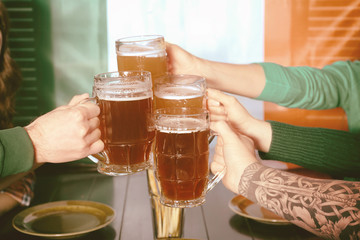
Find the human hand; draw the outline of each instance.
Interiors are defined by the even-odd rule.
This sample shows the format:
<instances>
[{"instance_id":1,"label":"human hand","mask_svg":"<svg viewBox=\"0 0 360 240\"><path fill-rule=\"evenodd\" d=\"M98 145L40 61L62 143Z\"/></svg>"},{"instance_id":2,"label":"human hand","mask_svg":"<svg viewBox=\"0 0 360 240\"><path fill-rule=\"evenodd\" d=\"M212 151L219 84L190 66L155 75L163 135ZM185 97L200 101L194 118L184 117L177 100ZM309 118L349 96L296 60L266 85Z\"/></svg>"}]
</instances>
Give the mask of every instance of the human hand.
<instances>
[{"instance_id":1,"label":"human hand","mask_svg":"<svg viewBox=\"0 0 360 240\"><path fill-rule=\"evenodd\" d=\"M227 121L231 126L231 127L236 133L245 135L251 138L254 142L256 148L262 151L267 152L270 148L272 133L270 124L262 120L258 120L251 116L248 112L240 103L235 97L225 94L218 90L212 89L207 89L207 107L210 113L210 118L211 122L222 121Z\"/></svg>"},{"instance_id":2,"label":"human hand","mask_svg":"<svg viewBox=\"0 0 360 240\"><path fill-rule=\"evenodd\" d=\"M168 63L168 69L170 73L175 74L183 74L202 75L197 68L198 64L200 60L199 58L186 51L177 45L166 42L166 48Z\"/></svg>"},{"instance_id":3,"label":"human hand","mask_svg":"<svg viewBox=\"0 0 360 240\"><path fill-rule=\"evenodd\" d=\"M226 171L224 176L222 180L225 187L234 192L234 193L238 193L238 186L243 173L246 167L253 163L258 161L255 154L255 150L253 141L249 138L243 135L237 133L224 121L218 121L211 124L211 129L218 134L217 143L215 148L214 158L211 164L211 171L215 174L221 171L226 167Z\"/></svg>"},{"instance_id":4,"label":"human hand","mask_svg":"<svg viewBox=\"0 0 360 240\"><path fill-rule=\"evenodd\" d=\"M61 106L36 119L34 122L25 127L33 143L35 154L35 163L42 163L46 162L59 163L80 159L89 155L97 153L103 150L104 144L100 139L101 133L98 127L100 123L98 117L100 113L100 108L95 104L89 101L82 103L81 102L90 96L87 94L81 94L73 97L68 105Z\"/></svg>"}]
</instances>

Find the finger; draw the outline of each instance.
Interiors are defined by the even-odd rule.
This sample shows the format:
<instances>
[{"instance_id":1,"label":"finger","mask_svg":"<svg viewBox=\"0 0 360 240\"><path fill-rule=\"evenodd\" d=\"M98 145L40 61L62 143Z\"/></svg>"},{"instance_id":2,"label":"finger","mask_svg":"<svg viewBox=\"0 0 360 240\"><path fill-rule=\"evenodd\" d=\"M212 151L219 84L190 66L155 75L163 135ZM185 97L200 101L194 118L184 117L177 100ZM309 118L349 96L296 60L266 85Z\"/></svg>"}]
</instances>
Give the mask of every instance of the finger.
<instances>
[{"instance_id":1,"label":"finger","mask_svg":"<svg viewBox=\"0 0 360 240\"><path fill-rule=\"evenodd\" d=\"M207 101L208 107L220 107L221 106L220 102L210 98L209 97Z\"/></svg>"},{"instance_id":2,"label":"finger","mask_svg":"<svg viewBox=\"0 0 360 240\"><path fill-rule=\"evenodd\" d=\"M101 135L101 133L100 129L96 128L96 129L88 133L85 138L85 142L89 144L89 145L92 144L100 139Z\"/></svg>"},{"instance_id":3,"label":"finger","mask_svg":"<svg viewBox=\"0 0 360 240\"><path fill-rule=\"evenodd\" d=\"M89 94L87 93L86 93L79 95L75 95L70 101L68 104L69 106L73 106L79 103L84 100L84 99L89 98Z\"/></svg>"},{"instance_id":4,"label":"finger","mask_svg":"<svg viewBox=\"0 0 360 240\"><path fill-rule=\"evenodd\" d=\"M233 108L237 106L242 106L234 96L232 96L225 94L222 92L218 90L212 89L207 89L207 94L209 99L213 99L213 101L217 101L224 106L225 109Z\"/></svg>"},{"instance_id":5,"label":"finger","mask_svg":"<svg viewBox=\"0 0 360 240\"><path fill-rule=\"evenodd\" d=\"M211 171L214 175L215 174L222 171L224 169L225 165L226 164L222 164L218 162L212 162L211 165Z\"/></svg>"},{"instance_id":6,"label":"finger","mask_svg":"<svg viewBox=\"0 0 360 240\"><path fill-rule=\"evenodd\" d=\"M216 105L209 105L208 103L207 107L210 112L225 114L226 114L226 110L225 110L224 106L220 105L214 106Z\"/></svg>"},{"instance_id":7,"label":"finger","mask_svg":"<svg viewBox=\"0 0 360 240\"><path fill-rule=\"evenodd\" d=\"M238 136L232 129L225 121L219 121L211 124L211 129L216 132L221 136L224 145L226 144L230 144L234 143L238 141Z\"/></svg>"},{"instance_id":8,"label":"finger","mask_svg":"<svg viewBox=\"0 0 360 240\"><path fill-rule=\"evenodd\" d=\"M104 145L103 141L99 139L99 140L93 143L90 147L89 151L89 155L91 154L95 154L100 152L103 151L104 147Z\"/></svg>"},{"instance_id":9,"label":"finger","mask_svg":"<svg viewBox=\"0 0 360 240\"><path fill-rule=\"evenodd\" d=\"M94 118L89 119L89 130L91 131L99 127L100 125L100 121L98 117L94 117Z\"/></svg>"},{"instance_id":10,"label":"finger","mask_svg":"<svg viewBox=\"0 0 360 240\"><path fill-rule=\"evenodd\" d=\"M222 162L223 160L223 144L220 136L219 138L218 136L217 141L217 142L215 146L213 158L213 161L218 161Z\"/></svg>"},{"instance_id":11,"label":"finger","mask_svg":"<svg viewBox=\"0 0 360 240\"><path fill-rule=\"evenodd\" d=\"M210 114L210 122L225 121L227 120L227 116L223 115L216 115L212 114L211 116Z\"/></svg>"},{"instance_id":12,"label":"finger","mask_svg":"<svg viewBox=\"0 0 360 240\"><path fill-rule=\"evenodd\" d=\"M86 103L79 104L74 107L76 108L83 112L87 119L91 119L96 117L99 116L100 112L100 107L94 103L90 102L86 102Z\"/></svg>"},{"instance_id":13,"label":"finger","mask_svg":"<svg viewBox=\"0 0 360 240\"><path fill-rule=\"evenodd\" d=\"M227 113L223 107L208 107L208 109L210 113L210 114L223 115L227 115Z\"/></svg>"}]
</instances>

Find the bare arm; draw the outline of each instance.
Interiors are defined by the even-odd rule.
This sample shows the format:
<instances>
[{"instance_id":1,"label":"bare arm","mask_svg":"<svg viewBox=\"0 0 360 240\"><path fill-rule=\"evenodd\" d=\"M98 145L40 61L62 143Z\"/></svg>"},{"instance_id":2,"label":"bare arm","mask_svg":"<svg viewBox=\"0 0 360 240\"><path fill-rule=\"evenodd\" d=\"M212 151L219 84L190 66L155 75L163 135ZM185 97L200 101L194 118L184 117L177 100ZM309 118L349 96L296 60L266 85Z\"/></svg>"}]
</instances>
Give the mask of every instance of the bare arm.
<instances>
[{"instance_id":1,"label":"bare arm","mask_svg":"<svg viewBox=\"0 0 360 240\"><path fill-rule=\"evenodd\" d=\"M359 239L360 235L360 221L359 217L360 197L360 183L336 180L327 180L310 178L266 167L259 163L253 163L245 169L238 187L239 193L297 225L324 238L333 239Z\"/></svg>"},{"instance_id":2,"label":"bare arm","mask_svg":"<svg viewBox=\"0 0 360 240\"><path fill-rule=\"evenodd\" d=\"M169 71L174 74L191 74L204 76L206 79L209 87L214 88L231 93L253 98L260 95L265 86L265 74L262 67L257 64L233 64L210 61L196 57L175 44L167 43L166 47L168 58Z\"/></svg>"}]
</instances>

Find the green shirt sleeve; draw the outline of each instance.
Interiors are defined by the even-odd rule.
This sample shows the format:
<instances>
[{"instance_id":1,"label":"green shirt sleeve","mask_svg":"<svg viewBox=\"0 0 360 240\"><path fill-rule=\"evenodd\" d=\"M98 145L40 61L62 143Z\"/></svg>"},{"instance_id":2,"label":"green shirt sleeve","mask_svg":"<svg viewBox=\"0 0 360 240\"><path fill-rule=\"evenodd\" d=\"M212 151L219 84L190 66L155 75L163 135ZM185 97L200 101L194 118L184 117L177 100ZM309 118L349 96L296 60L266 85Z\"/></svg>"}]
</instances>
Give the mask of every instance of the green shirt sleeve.
<instances>
[{"instance_id":1,"label":"green shirt sleeve","mask_svg":"<svg viewBox=\"0 0 360 240\"><path fill-rule=\"evenodd\" d=\"M349 130L353 132L360 132L360 61L340 61L326 66L321 69L304 66L290 67L286 67L272 63L259 63L264 69L266 80L265 88L257 99L276 103L283 106L291 108L316 109L329 109L339 107L343 108L347 115L349 126Z\"/></svg>"},{"instance_id":2,"label":"green shirt sleeve","mask_svg":"<svg viewBox=\"0 0 360 240\"><path fill-rule=\"evenodd\" d=\"M17 127L0 131L0 177L3 177L21 172L29 171L32 168L34 160L34 151L32 143L30 138L27 133L25 129L21 127Z\"/></svg>"},{"instance_id":3,"label":"green shirt sleeve","mask_svg":"<svg viewBox=\"0 0 360 240\"><path fill-rule=\"evenodd\" d=\"M337 130L321 128L300 127L273 121L269 121L272 128L272 141L269 153L259 152L260 157L265 160L278 160L296 164L306 168L329 174L333 176L342 178L347 177L360 177L360 134Z\"/></svg>"}]
</instances>

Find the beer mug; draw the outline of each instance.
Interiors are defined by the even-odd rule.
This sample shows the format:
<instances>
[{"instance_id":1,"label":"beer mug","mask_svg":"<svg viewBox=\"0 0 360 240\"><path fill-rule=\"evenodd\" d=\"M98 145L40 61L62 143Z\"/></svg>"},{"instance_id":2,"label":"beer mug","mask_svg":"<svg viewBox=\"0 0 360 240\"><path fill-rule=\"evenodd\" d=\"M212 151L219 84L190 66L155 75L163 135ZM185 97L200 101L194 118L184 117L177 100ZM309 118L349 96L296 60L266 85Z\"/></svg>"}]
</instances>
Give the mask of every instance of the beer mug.
<instances>
[{"instance_id":1,"label":"beer mug","mask_svg":"<svg viewBox=\"0 0 360 240\"><path fill-rule=\"evenodd\" d=\"M168 70L167 65L165 42L164 37L159 35L145 35L141 36L131 36L122 38L115 41L115 46L117 58L118 71L137 70L150 71L152 76L153 83L155 83L157 78L166 75ZM158 190L156 187L155 174L152 167L146 170L148 187L153 215L154 239L173 237L181 238L183 231L183 209L177 208L173 208L165 206L160 203ZM153 154L151 153L150 161L153 161Z\"/></svg>"},{"instance_id":2,"label":"beer mug","mask_svg":"<svg viewBox=\"0 0 360 240\"><path fill-rule=\"evenodd\" d=\"M223 177L225 170L217 174L211 179L209 179L209 142L208 140L211 135L209 125L209 115L206 109L196 108L166 108L155 110L154 114L155 132L155 172L160 195L160 202L167 206L183 208L188 207L194 207L204 203L206 193L212 189Z\"/></svg>"},{"instance_id":3,"label":"beer mug","mask_svg":"<svg viewBox=\"0 0 360 240\"><path fill-rule=\"evenodd\" d=\"M155 109L174 107L201 108L203 107L206 94L206 83L205 78L195 75L184 75L176 74L174 75L169 75L158 78L156 83L154 83L154 103Z\"/></svg>"},{"instance_id":4,"label":"beer mug","mask_svg":"<svg viewBox=\"0 0 360 240\"><path fill-rule=\"evenodd\" d=\"M138 70L149 71L151 72L153 84L155 79L159 77L167 74L167 63L165 43L164 37L160 35L143 35L141 36L133 36L121 38L115 41L117 57L118 71Z\"/></svg>"},{"instance_id":5,"label":"beer mug","mask_svg":"<svg viewBox=\"0 0 360 240\"><path fill-rule=\"evenodd\" d=\"M89 158L98 163L97 170L101 173L114 176L121 175L126 175L145 170L150 167L149 157L154 136L154 128L152 122L152 84L150 72L140 71L125 71L121 72L111 72L98 74L94 77L93 96L99 106L101 111L99 116L100 122L101 138L105 145L104 150L98 154L90 155Z\"/></svg>"}]
</instances>

